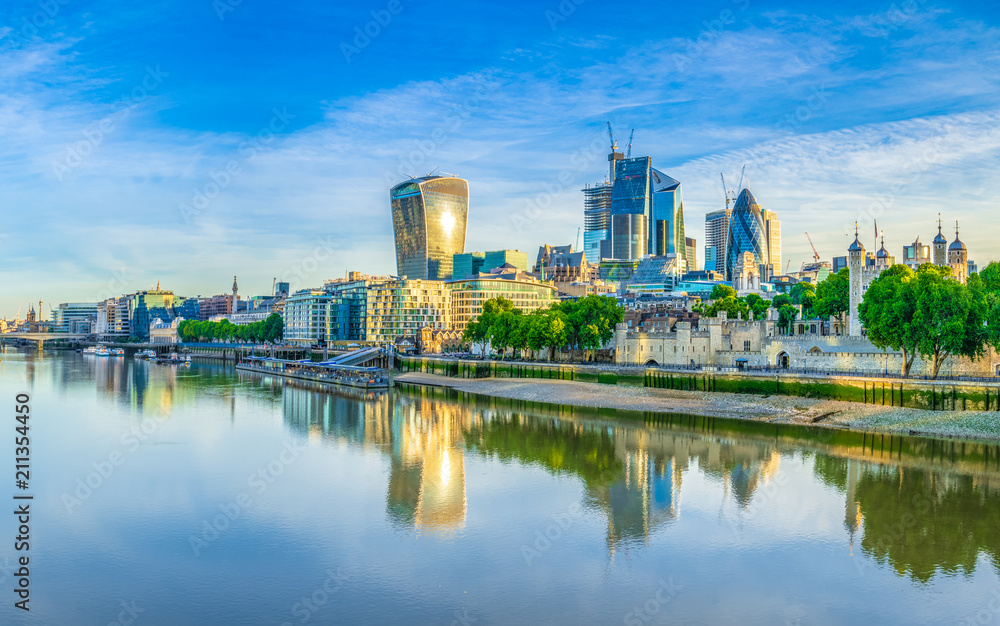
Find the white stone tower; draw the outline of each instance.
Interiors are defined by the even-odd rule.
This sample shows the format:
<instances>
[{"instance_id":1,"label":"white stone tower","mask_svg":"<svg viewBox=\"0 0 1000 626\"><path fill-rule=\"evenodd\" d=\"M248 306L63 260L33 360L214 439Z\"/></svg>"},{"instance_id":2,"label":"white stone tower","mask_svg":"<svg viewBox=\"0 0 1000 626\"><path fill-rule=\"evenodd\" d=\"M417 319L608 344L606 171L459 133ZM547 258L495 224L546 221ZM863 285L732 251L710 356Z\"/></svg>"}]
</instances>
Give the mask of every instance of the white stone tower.
<instances>
[{"instance_id":1,"label":"white stone tower","mask_svg":"<svg viewBox=\"0 0 1000 626\"><path fill-rule=\"evenodd\" d=\"M942 233L942 220L939 212L939 232L933 240L933 264L939 266L945 266L947 263L947 257L946 250L948 242Z\"/></svg>"},{"instance_id":2,"label":"white stone tower","mask_svg":"<svg viewBox=\"0 0 1000 626\"><path fill-rule=\"evenodd\" d=\"M850 314L849 325L849 332L851 336L862 336L862 326L858 314L858 307L862 299L864 291L865 249L858 236L858 228L856 223L856 236L854 241L848 249L849 285Z\"/></svg>"},{"instance_id":3,"label":"white stone tower","mask_svg":"<svg viewBox=\"0 0 1000 626\"><path fill-rule=\"evenodd\" d=\"M968 270L968 253L967 248L964 243L960 241L958 223L956 220L956 240L948 247L948 266L951 268L952 276L960 282L965 283L967 278Z\"/></svg>"}]
</instances>

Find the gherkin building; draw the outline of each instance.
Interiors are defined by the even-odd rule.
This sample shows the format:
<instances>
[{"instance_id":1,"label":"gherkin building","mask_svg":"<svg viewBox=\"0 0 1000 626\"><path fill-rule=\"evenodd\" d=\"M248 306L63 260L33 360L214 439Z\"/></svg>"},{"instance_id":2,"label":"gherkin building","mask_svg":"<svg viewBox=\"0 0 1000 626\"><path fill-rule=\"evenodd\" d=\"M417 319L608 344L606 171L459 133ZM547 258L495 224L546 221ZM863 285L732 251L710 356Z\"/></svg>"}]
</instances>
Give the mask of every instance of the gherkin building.
<instances>
[{"instance_id":1,"label":"gherkin building","mask_svg":"<svg viewBox=\"0 0 1000 626\"><path fill-rule=\"evenodd\" d=\"M754 254L758 266L769 263L764 223L761 214L760 206L749 189L744 188L740 193L735 203L729 224L726 253L726 280L732 280L734 267L743 252L750 252Z\"/></svg>"}]
</instances>

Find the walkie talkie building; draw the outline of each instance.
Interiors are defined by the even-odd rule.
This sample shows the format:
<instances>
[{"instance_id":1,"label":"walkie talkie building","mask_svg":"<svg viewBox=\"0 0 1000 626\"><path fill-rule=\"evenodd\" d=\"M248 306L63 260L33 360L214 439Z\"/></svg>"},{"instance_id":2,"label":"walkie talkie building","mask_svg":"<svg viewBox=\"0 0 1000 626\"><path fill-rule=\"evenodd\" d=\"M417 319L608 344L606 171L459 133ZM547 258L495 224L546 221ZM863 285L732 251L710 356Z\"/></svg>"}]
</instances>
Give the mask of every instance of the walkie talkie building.
<instances>
[{"instance_id":1,"label":"walkie talkie building","mask_svg":"<svg viewBox=\"0 0 1000 626\"><path fill-rule=\"evenodd\" d=\"M464 253L469 201L468 184L466 180L448 175L433 175L404 181L391 189L391 205L397 262L397 275L411 279L432 280L451 280L453 256Z\"/></svg>"}]
</instances>

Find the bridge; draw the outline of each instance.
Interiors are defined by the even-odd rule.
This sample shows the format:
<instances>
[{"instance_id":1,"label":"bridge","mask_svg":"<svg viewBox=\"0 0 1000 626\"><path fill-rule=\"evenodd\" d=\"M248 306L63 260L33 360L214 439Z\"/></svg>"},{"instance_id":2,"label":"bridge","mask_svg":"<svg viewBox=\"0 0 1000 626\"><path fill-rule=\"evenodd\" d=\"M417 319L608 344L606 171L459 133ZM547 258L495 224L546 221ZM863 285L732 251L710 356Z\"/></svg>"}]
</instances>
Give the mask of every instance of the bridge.
<instances>
[{"instance_id":1,"label":"bridge","mask_svg":"<svg viewBox=\"0 0 1000 626\"><path fill-rule=\"evenodd\" d=\"M36 342L40 344L49 340L70 340L81 341L86 339L90 335L84 334L58 333L42 332L16 332L14 333L5 333L0 336L0 340L16 339Z\"/></svg>"}]
</instances>

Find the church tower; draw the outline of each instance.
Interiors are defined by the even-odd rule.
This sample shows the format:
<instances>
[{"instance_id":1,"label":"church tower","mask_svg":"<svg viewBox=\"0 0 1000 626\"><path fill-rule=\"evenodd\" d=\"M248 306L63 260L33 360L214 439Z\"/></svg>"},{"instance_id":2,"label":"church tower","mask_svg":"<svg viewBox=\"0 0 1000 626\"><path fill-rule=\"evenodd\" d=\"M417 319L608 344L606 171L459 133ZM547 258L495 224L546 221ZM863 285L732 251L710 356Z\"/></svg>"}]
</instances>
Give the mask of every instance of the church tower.
<instances>
[{"instance_id":1,"label":"church tower","mask_svg":"<svg viewBox=\"0 0 1000 626\"><path fill-rule=\"evenodd\" d=\"M858 229L856 223L856 236L854 241L848 249L849 255L848 263L849 271L849 290L850 309L849 332L851 336L862 336L862 326L858 314L858 307L862 300L864 291L863 284L865 265L865 249L858 236Z\"/></svg>"},{"instance_id":2,"label":"church tower","mask_svg":"<svg viewBox=\"0 0 1000 626\"><path fill-rule=\"evenodd\" d=\"M938 233L933 240L933 264L939 266L943 266L947 265L946 247L948 242L942 233L942 223L940 213L939 214L939 228Z\"/></svg>"},{"instance_id":3,"label":"church tower","mask_svg":"<svg viewBox=\"0 0 1000 626\"><path fill-rule=\"evenodd\" d=\"M953 277L960 282L965 283L967 278L968 268L968 253L967 248L964 243L960 241L958 223L956 220L956 240L948 247L948 265L951 269Z\"/></svg>"}]
</instances>

